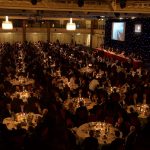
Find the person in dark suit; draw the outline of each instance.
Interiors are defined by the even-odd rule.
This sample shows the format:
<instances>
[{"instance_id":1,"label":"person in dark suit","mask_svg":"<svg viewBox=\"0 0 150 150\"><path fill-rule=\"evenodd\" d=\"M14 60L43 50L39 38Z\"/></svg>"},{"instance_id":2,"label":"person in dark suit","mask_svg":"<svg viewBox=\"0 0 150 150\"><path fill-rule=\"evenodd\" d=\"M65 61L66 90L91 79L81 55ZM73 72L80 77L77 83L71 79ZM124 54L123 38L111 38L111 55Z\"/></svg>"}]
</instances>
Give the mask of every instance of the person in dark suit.
<instances>
[{"instance_id":1,"label":"person in dark suit","mask_svg":"<svg viewBox=\"0 0 150 150\"><path fill-rule=\"evenodd\" d=\"M133 150L136 142L137 136L137 134L135 126L131 126L130 129L130 131L126 138L125 145L125 150Z\"/></svg>"},{"instance_id":2,"label":"person in dark suit","mask_svg":"<svg viewBox=\"0 0 150 150\"><path fill-rule=\"evenodd\" d=\"M31 98L27 100L29 101L25 103L24 104L24 112L25 112L27 113L32 112L36 114L42 114L42 112L39 102L36 98L34 99L35 98Z\"/></svg>"},{"instance_id":3,"label":"person in dark suit","mask_svg":"<svg viewBox=\"0 0 150 150\"><path fill-rule=\"evenodd\" d=\"M121 116L119 116L116 123L115 122L115 127L119 129L123 134L124 138L128 133L128 123L127 125L128 121L127 123L124 118Z\"/></svg>"},{"instance_id":4,"label":"person in dark suit","mask_svg":"<svg viewBox=\"0 0 150 150\"><path fill-rule=\"evenodd\" d=\"M84 104L81 100L79 103L80 107L76 109L76 113L75 114L77 121L77 125L80 126L82 124L87 122L88 120L88 111L86 107L85 105L84 107Z\"/></svg>"},{"instance_id":5,"label":"person in dark suit","mask_svg":"<svg viewBox=\"0 0 150 150\"><path fill-rule=\"evenodd\" d=\"M4 112L5 117L11 117L12 111L11 105L12 104L8 103L6 104L6 108Z\"/></svg>"},{"instance_id":6,"label":"person in dark suit","mask_svg":"<svg viewBox=\"0 0 150 150\"><path fill-rule=\"evenodd\" d=\"M112 141L111 146L110 144L110 149L113 150L122 150L124 146L124 141L121 137L120 139L120 132L119 131L115 131L115 133L116 139Z\"/></svg>"},{"instance_id":7,"label":"person in dark suit","mask_svg":"<svg viewBox=\"0 0 150 150\"><path fill-rule=\"evenodd\" d=\"M98 121L104 121L104 110L106 103L104 99L102 98L97 100L97 104L93 106L93 110L92 108L91 113L94 113Z\"/></svg>"},{"instance_id":8,"label":"person in dark suit","mask_svg":"<svg viewBox=\"0 0 150 150\"><path fill-rule=\"evenodd\" d=\"M98 142L97 138L94 137L94 131L92 130L90 130L89 133L90 136L84 139L83 144L82 142L83 150L98 150Z\"/></svg>"},{"instance_id":9,"label":"person in dark suit","mask_svg":"<svg viewBox=\"0 0 150 150\"><path fill-rule=\"evenodd\" d=\"M12 113L11 103L9 102L7 102L4 107L0 110L0 121L3 121L4 118L11 117L13 112Z\"/></svg>"},{"instance_id":10,"label":"person in dark suit","mask_svg":"<svg viewBox=\"0 0 150 150\"><path fill-rule=\"evenodd\" d=\"M22 101L19 97L19 95L17 95L17 97L13 99L13 101L11 103L12 111L15 113L20 113L21 111L21 106L23 102Z\"/></svg>"}]
</instances>

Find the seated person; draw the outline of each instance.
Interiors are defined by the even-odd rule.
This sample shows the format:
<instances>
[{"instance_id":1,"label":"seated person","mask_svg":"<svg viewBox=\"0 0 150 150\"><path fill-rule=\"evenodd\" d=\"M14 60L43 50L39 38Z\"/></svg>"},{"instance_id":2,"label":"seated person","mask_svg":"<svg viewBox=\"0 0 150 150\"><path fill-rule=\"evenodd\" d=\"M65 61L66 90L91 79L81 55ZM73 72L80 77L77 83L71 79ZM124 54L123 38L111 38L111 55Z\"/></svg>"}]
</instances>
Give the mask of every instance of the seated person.
<instances>
[{"instance_id":1,"label":"seated person","mask_svg":"<svg viewBox=\"0 0 150 150\"><path fill-rule=\"evenodd\" d=\"M75 115L77 119L77 125L80 125L87 122L88 118L88 111L86 107L85 105L84 107L84 104L81 100L79 103L80 107L76 109L76 111Z\"/></svg>"},{"instance_id":2,"label":"seated person","mask_svg":"<svg viewBox=\"0 0 150 150\"><path fill-rule=\"evenodd\" d=\"M70 102L68 105L68 110L66 110L66 119L70 118L68 119L73 120L71 121L75 123L75 118L76 120L75 115L75 105L74 107L73 102Z\"/></svg>"},{"instance_id":3,"label":"seated person","mask_svg":"<svg viewBox=\"0 0 150 150\"><path fill-rule=\"evenodd\" d=\"M147 99L147 94L145 92L143 95L143 104L147 104L148 98Z\"/></svg>"},{"instance_id":4,"label":"seated person","mask_svg":"<svg viewBox=\"0 0 150 150\"><path fill-rule=\"evenodd\" d=\"M73 76L70 78L69 87L71 91L77 89L78 87L77 80L76 82L77 78L74 76Z\"/></svg>"},{"instance_id":5,"label":"seated person","mask_svg":"<svg viewBox=\"0 0 150 150\"><path fill-rule=\"evenodd\" d=\"M82 144L83 148L83 150L98 150L98 142L97 138L94 137L94 132L95 131L91 130L89 132L89 137L85 138Z\"/></svg>"},{"instance_id":6,"label":"seated person","mask_svg":"<svg viewBox=\"0 0 150 150\"><path fill-rule=\"evenodd\" d=\"M136 143L137 135L136 129L135 126L131 126L130 129L130 131L126 138L125 145L125 150L133 150L134 148L134 144Z\"/></svg>"},{"instance_id":7,"label":"seated person","mask_svg":"<svg viewBox=\"0 0 150 150\"><path fill-rule=\"evenodd\" d=\"M112 141L112 142L110 146L111 150L119 150L123 149L124 144L124 140L121 138L120 137L120 132L119 131L115 131L115 133L116 139Z\"/></svg>"},{"instance_id":8,"label":"seated person","mask_svg":"<svg viewBox=\"0 0 150 150\"><path fill-rule=\"evenodd\" d=\"M12 110L11 106L11 102L7 102L4 108L1 109L0 114L0 115L2 119L9 117L11 117L12 113L13 113Z\"/></svg>"},{"instance_id":9,"label":"seated person","mask_svg":"<svg viewBox=\"0 0 150 150\"><path fill-rule=\"evenodd\" d=\"M135 93L133 95L133 102L135 106L138 102L138 95L139 94Z\"/></svg>"},{"instance_id":10,"label":"seated person","mask_svg":"<svg viewBox=\"0 0 150 150\"><path fill-rule=\"evenodd\" d=\"M103 96L99 99L97 99L97 101L96 105L93 106L93 112L96 113L99 109L104 110L105 108L107 103L106 102L105 98Z\"/></svg>"},{"instance_id":11,"label":"seated person","mask_svg":"<svg viewBox=\"0 0 150 150\"><path fill-rule=\"evenodd\" d=\"M97 102L98 101L98 97L97 94L93 94L92 99L90 99L94 102Z\"/></svg>"},{"instance_id":12,"label":"seated person","mask_svg":"<svg viewBox=\"0 0 150 150\"><path fill-rule=\"evenodd\" d=\"M28 102L24 104L24 112L28 113L31 112L35 113L36 114L42 114L42 111L39 103L36 99L36 101L28 101Z\"/></svg>"},{"instance_id":13,"label":"seated person","mask_svg":"<svg viewBox=\"0 0 150 150\"><path fill-rule=\"evenodd\" d=\"M83 94L83 89L79 89L78 91L79 95L78 93L79 98L84 97L85 97L84 92Z\"/></svg>"},{"instance_id":14,"label":"seated person","mask_svg":"<svg viewBox=\"0 0 150 150\"><path fill-rule=\"evenodd\" d=\"M115 125L115 127L119 129L123 134L124 138L128 133L128 128L126 123L123 118L123 117L120 116L117 121Z\"/></svg>"},{"instance_id":15,"label":"seated person","mask_svg":"<svg viewBox=\"0 0 150 150\"><path fill-rule=\"evenodd\" d=\"M16 92L21 92L22 90L20 86L16 86Z\"/></svg>"},{"instance_id":16,"label":"seated person","mask_svg":"<svg viewBox=\"0 0 150 150\"><path fill-rule=\"evenodd\" d=\"M114 102L118 102L120 99L120 95L114 87L114 91L110 94L110 99Z\"/></svg>"},{"instance_id":17,"label":"seated person","mask_svg":"<svg viewBox=\"0 0 150 150\"><path fill-rule=\"evenodd\" d=\"M93 92L94 92L99 85L99 81L96 79L95 79L91 80L91 82L89 84L89 90Z\"/></svg>"},{"instance_id":18,"label":"seated person","mask_svg":"<svg viewBox=\"0 0 150 150\"><path fill-rule=\"evenodd\" d=\"M126 108L125 95L126 94L122 94L119 101L118 102L121 108Z\"/></svg>"},{"instance_id":19,"label":"seated person","mask_svg":"<svg viewBox=\"0 0 150 150\"><path fill-rule=\"evenodd\" d=\"M126 98L126 101L127 105L137 105L139 103L138 100L138 94L136 92L131 94L130 93L129 97Z\"/></svg>"},{"instance_id":20,"label":"seated person","mask_svg":"<svg viewBox=\"0 0 150 150\"><path fill-rule=\"evenodd\" d=\"M6 105L6 109L9 115L10 113L10 116L12 112L11 103L7 103Z\"/></svg>"},{"instance_id":21,"label":"seated person","mask_svg":"<svg viewBox=\"0 0 150 150\"><path fill-rule=\"evenodd\" d=\"M59 104L62 104L63 102L62 98L61 98L59 93L57 92L54 93L55 102Z\"/></svg>"},{"instance_id":22,"label":"seated person","mask_svg":"<svg viewBox=\"0 0 150 150\"><path fill-rule=\"evenodd\" d=\"M133 127L134 125L137 130L140 129L141 125L140 121L138 117L138 114L131 106L130 111L132 113L128 114L130 122L130 123Z\"/></svg>"},{"instance_id":23,"label":"seated person","mask_svg":"<svg viewBox=\"0 0 150 150\"><path fill-rule=\"evenodd\" d=\"M13 99L12 103L11 101L11 106L12 110L14 113L18 113L21 112L21 106L23 103L18 94L17 97Z\"/></svg>"},{"instance_id":24,"label":"seated person","mask_svg":"<svg viewBox=\"0 0 150 150\"><path fill-rule=\"evenodd\" d=\"M72 113L73 114L75 114L75 108L73 104L73 102L70 102L68 105L68 111Z\"/></svg>"}]
</instances>

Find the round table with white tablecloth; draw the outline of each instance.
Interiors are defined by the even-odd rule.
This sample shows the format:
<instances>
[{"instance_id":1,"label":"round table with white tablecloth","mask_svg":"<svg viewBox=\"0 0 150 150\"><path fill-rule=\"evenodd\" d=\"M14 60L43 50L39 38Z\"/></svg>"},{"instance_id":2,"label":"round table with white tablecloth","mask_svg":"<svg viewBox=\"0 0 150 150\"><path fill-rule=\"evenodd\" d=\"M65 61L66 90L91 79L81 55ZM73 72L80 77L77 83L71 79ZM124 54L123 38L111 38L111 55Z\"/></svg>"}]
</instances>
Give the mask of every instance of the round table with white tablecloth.
<instances>
[{"instance_id":1,"label":"round table with white tablecloth","mask_svg":"<svg viewBox=\"0 0 150 150\"><path fill-rule=\"evenodd\" d=\"M92 67L87 66L85 67L84 67L79 70L81 74L82 73L86 73L89 74L95 71L94 70Z\"/></svg>"},{"instance_id":2,"label":"round table with white tablecloth","mask_svg":"<svg viewBox=\"0 0 150 150\"><path fill-rule=\"evenodd\" d=\"M24 129L28 130L29 126L36 127L38 122L40 119L41 117L42 119L42 115L38 114L30 113L18 113L13 115L12 116L12 117L5 118L3 121L3 125L4 123L9 131L10 130L17 129L18 127L19 126Z\"/></svg>"},{"instance_id":3,"label":"round table with white tablecloth","mask_svg":"<svg viewBox=\"0 0 150 150\"><path fill-rule=\"evenodd\" d=\"M148 123L148 119L150 116L150 106L147 104L138 104L136 105L131 105L127 107L127 112L130 113L131 113L131 111L137 112L138 116L139 119L142 127L143 127Z\"/></svg>"},{"instance_id":4,"label":"round table with white tablecloth","mask_svg":"<svg viewBox=\"0 0 150 150\"><path fill-rule=\"evenodd\" d=\"M14 79L9 80L10 83L15 86L18 85L28 85L32 84L32 86L35 82L33 79L24 77L22 76L20 76Z\"/></svg>"},{"instance_id":5,"label":"round table with white tablecloth","mask_svg":"<svg viewBox=\"0 0 150 150\"><path fill-rule=\"evenodd\" d=\"M107 93L110 95L111 94L115 91L121 95L124 95L122 94L126 93L126 87L125 86L119 87L117 87L113 86L115 87L110 86L108 87L107 88Z\"/></svg>"},{"instance_id":6,"label":"round table with white tablecloth","mask_svg":"<svg viewBox=\"0 0 150 150\"><path fill-rule=\"evenodd\" d=\"M30 96L30 92L25 90L24 91L18 92L16 92L11 95L11 99L17 98L18 95L20 99L22 99L23 102L27 102L27 101Z\"/></svg>"},{"instance_id":7,"label":"round table with white tablecloth","mask_svg":"<svg viewBox=\"0 0 150 150\"><path fill-rule=\"evenodd\" d=\"M96 103L91 101L90 99L86 98L82 98L76 97L78 98L72 98L68 99L65 101L64 102L64 106L68 111L70 103L72 103L75 110L79 107L79 104L81 100L84 104L84 106L86 106L88 110L92 109L93 107Z\"/></svg>"},{"instance_id":8,"label":"round table with white tablecloth","mask_svg":"<svg viewBox=\"0 0 150 150\"><path fill-rule=\"evenodd\" d=\"M150 106L147 104L138 104L136 105L131 105L127 107L127 112L130 113L131 113L130 110L133 109L133 111L137 112L138 113L138 117L141 118L146 118L150 117Z\"/></svg>"},{"instance_id":9,"label":"round table with white tablecloth","mask_svg":"<svg viewBox=\"0 0 150 150\"><path fill-rule=\"evenodd\" d=\"M87 137L89 137L89 131L92 130L93 130L95 135L93 136L96 137L98 140L98 144L99 142L100 147L107 144L111 144L112 141L115 140L116 136L115 135L115 131L119 131L118 129L114 127L110 124L103 122L89 122L91 123L86 123L80 126L76 131L77 136L80 142L81 140L81 142ZM120 137L122 137L122 133L120 131Z\"/></svg>"}]
</instances>

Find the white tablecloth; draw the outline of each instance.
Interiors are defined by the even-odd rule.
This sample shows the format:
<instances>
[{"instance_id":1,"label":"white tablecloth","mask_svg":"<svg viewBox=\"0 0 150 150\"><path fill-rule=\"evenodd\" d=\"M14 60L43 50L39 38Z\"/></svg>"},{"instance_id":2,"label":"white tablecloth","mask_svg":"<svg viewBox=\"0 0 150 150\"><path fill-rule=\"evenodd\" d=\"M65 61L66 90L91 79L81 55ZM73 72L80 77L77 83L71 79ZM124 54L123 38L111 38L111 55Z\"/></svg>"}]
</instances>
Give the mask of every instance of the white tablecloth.
<instances>
[{"instance_id":1,"label":"white tablecloth","mask_svg":"<svg viewBox=\"0 0 150 150\"><path fill-rule=\"evenodd\" d=\"M79 70L81 74L82 73L91 73L95 70L91 67L88 66L84 67Z\"/></svg>"},{"instance_id":2,"label":"white tablecloth","mask_svg":"<svg viewBox=\"0 0 150 150\"><path fill-rule=\"evenodd\" d=\"M32 127L36 127L37 125L37 121L38 123L39 118L42 118L42 115L38 114L30 113L27 114L23 113L18 113L14 116L16 117L10 117L6 118L3 120L3 124L5 124L9 130L16 129L17 129L17 127L20 123L21 128L28 130L28 129L31 123L32 125Z\"/></svg>"},{"instance_id":3,"label":"white tablecloth","mask_svg":"<svg viewBox=\"0 0 150 150\"><path fill-rule=\"evenodd\" d=\"M78 137L81 141L85 139L87 137L89 137L89 132L90 130L94 130L95 134L96 139L97 138L100 145L109 144L111 144L112 141L115 140L116 136L115 135L115 131L119 131L119 130L115 128L110 124L109 124L102 122L89 122L91 123L86 123L82 125L78 128L76 133ZM120 137L122 137L122 133L120 131Z\"/></svg>"},{"instance_id":4,"label":"white tablecloth","mask_svg":"<svg viewBox=\"0 0 150 150\"><path fill-rule=\"evenodd\" d=\"M26 91L22 91L20 92L16 92L11 95L11 99L17 98L17 97L19 94L19 98L22 99L23 102L27 102L27 101L30 96L30 92Z\"/></svg>"},{"instance_id":5,"label":"white tablecloth","mask_svg":"<svg viewBox=\"0 0 150 150\"><path fill-rule=\"evenodd\" d=\"M150 109L149 105L145 104L137 104L136 106L132 105L128 106L127 108L127 112L130 113L131 113L130 110L131 108L138 113L138 117L140 118L144 118L142 119L147 118L150 116Z\"/></svg>"},{"instance_id":6,"label":"white tablecloth","mask_svg":"<svg viewBox=\"0 0 150 150\"><path fill-rule=\"evenodd\" d=\"M27 85L34 84L35 81L33 79L22 77L18 77L18 79L12 79L8 81L13 85Z\"/></svg>"},{"instance_id":7,"label":"white tablecloth","mask_svg":"<svg viewBox=\"0 0 150 150\"><path fill-rule=\"evenodd\" d=\"M83 101L84 105L86 106L88 110L92 109L93 107L93 106L97 103L93 102L87 98L82 98L76 97L78 98L71 98L65 101L64 102L64 107L67 109L69 109L69 104L72 103L75 110L79 107L79 102L82 101Z\"/></svg>"}]
</instances>

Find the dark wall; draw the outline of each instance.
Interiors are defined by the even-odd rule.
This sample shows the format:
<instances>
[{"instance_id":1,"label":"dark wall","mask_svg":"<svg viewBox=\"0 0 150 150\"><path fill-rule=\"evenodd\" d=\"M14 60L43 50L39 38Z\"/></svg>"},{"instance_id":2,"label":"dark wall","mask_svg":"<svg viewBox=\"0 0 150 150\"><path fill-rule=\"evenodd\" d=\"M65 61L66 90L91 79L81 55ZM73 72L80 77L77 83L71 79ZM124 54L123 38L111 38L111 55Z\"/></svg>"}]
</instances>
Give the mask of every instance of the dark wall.
<instances>
[{"instance_id":1,"label":"dark wall","mask_svg":"<svg viewBox=\"0 0 150 150\"><path fill-rule=\"evenodd\" d=\"M150 54L150 18L141 18L137 19L125 19L127 20L111 19L106 21L105 30L105 44L104 42L105 48L111 47L115 49L124 50L127 52L134 52L139 53L143 55L148 55L149 52ZM111 40L111 34L112 26L112 22L119 22L122 21L126 23L125 34L125 41L122 42L122 41ZM135 24L141 24L142 26L142 32L140 33L135 33L134 30Z\"/></svg>"}]
</instances>

